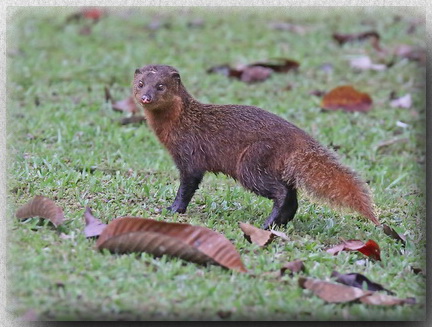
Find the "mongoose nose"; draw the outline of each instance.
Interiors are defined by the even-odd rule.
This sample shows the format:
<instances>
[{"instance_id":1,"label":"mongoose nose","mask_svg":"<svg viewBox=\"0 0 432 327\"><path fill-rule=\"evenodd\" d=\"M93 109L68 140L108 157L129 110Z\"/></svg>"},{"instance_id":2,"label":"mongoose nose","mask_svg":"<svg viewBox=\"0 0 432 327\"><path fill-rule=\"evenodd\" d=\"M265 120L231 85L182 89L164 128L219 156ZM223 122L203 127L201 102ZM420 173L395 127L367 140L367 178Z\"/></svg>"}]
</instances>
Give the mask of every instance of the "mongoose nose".
<instances>
[{"instance_id":1,"label":"mongoose nose","mask_svg":"<svg viewBox=\"0 0 432 327\"><path fill-rule=\"evenodd\" d=\"M152 101L152 97L149 95L143 95L141 98L141 102L145 104L151 103Z\"/></svg>"}]
</instances>

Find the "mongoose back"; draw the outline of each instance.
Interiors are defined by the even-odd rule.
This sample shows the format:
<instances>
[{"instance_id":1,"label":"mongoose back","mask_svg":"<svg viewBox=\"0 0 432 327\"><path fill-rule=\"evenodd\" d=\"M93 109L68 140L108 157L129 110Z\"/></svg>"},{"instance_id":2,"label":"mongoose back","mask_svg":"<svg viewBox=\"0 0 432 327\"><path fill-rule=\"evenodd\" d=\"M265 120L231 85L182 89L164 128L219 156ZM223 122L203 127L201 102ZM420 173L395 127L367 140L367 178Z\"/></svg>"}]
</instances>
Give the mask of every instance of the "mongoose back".
<instances>
[{"instance_id":1,"label":"mongoose back","mask_svg":"<svg viewBox=\"0 0 432 327\"><path fill-rule=\"evenodd\" d=\"M298 208L297 189L301 189L315 198L327 201L330 205L349 208L368 218L377 225L380 224L373 211L372 204L367 185L350 169L342 165L334 154L321 145L302 129L274 114L254 106L203 104L192 97L183 85L179 73L174 67L163 65L147 65L136 70L133 83L133 94L135 99L143 108L148 124L171 155L180 173L180 185L173 204L168 208L174 212L184 213L188 205L206 172L222 173L231 176L247 189L261 196L273 200L273 210L262 227L268 229L272 224L284 225L293 218Z\"/></svg>"}]
</instances>

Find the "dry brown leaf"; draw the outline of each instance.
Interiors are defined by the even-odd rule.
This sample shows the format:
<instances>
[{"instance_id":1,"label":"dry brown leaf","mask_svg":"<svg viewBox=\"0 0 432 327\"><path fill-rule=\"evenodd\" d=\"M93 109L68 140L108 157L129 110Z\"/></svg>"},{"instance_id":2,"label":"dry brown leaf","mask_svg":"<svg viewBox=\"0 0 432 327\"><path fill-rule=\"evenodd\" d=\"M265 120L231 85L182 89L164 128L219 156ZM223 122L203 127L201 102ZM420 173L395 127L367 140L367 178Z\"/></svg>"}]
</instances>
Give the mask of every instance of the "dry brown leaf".
<instances>
[{"instance_id":1,"label":"dry brown leaf","mask_svg":"<svg viewBox=\"0 0 432 327\"><path fill-rule=\"evenodd\" d=\"M136 104L132 96L130 96L126 98L125 99L114 102L112 105L113 110L116 111L124 112L129 113L136 114L140 112L140 109Z\"/></svg>"},{"instance_id":2,"label":"dry brown leaf","mask_svg":"<svg viewBox=\"0 0 432 327\"><path fill-rule=\"evenodd\" d=\"M371 70L382 71L388 68L387 67L387 66L383 64L374 64L370 58L371 57L366 56L362 56L360 57L354 58L350 60L350 66L355 69L362 70Z\"/></svg>"},{"instance_id":3,"label":"dry brown leaf","mask_svg":"<svg viewBox=\"0 0 432 327\"><path fill-rule=\"evenodd\" d=\"M366 291L359 288L334 283L310 278L299 278L298 282L301 287L307 289L311 290L314 294L318 296L327 302L334 303L339 303L350 302L358 299L364 296L372 293L372 291Z\"/></svg>"},{"instance_id":4,"label":"dry brown leaf","mask_svg":"<svg viewBox=\"0 0 432 327\"><path fill-rule=\"evenodd\" d=\"M386 294L378 293L372 293L374 294L364 296L359 299L362 303L373 305L383 305L390 306L406 304L415 304L416 302L415 298L410 298L402 299L392 296Z\"/></svg>"},{"instance_id":5,"label":"dry brown leaf","mask_svg":"<svg viewBox=\"0 0 432 327\"><path fill-rule=\"evenodd\" d=\"M267 68L259 66L247 66L243 71L241 75L240 80L246 83L252 83L261 82L269 78L273 71L272 69Z\"/></svg>"},{"instance_id":6,"label":"dry brown leaf","mask_svg":"<svg viewBox=\"0 0 432 327\"><path fill-rule=\"evenodd\" d=\"M263 247L271 243L275 238L275 237L279 237L283 239L288 240L288 238L286 234L282 232L271 230L270 231L261 229L254 226L246 223L240 222L239 225L244 234L244 237L250 242L258 245Z\"/></svg>"},{"instance_id":7,"label":"dry brown leaf","mask_svg":"<svg viewBox=\"0 0 432 327\"><path fill-rule=\"evenodd\" d=\"M39 217L47 219L51 221L56 227L62 224L64 220L64 214L62 208L56 205L55 202L48 198L43 196L37 195L30 201L26 204L19 208L16 213L16 217L19 219L22 219L34 217Z\"/></svg>"},{"instance_id":8,"label":"dry brown leaf","mask_svg":"<svg viewBox=\"0 0 432 327\"><path fill-rule=\"evenodd\" d=\"M412 104L411 94L407 94L403 96L395 99L390 102L390 106L395 108L410 108Z\"/></svg>"},{"instance_id":9,"label":"dry brown leaf","mask_svg":"<svg viewBox=\"0 0 432 327\"><path fill-rule=\"evenodd\" d=\"M394 229L389 226L385 224L383 224L382 226L385 234L399 241L404 245L406 244L406 237L402 234L397 233Z\"/></svg>"},{"instance_id":10,"label":"dry brown leaf","mask_svg":"<svg viewBox=\"0 0 432 327\"><path fill-rule=\"evenodd\" d=\"M285 274L286 270L289 270L291 275L294 273L297 273L301 271L305 271L305 267L303 261L301 260L297 260L289 262L285 264L284 264L280 270L280 274L281 276Z\"/></svg>"},{"instance_id":11,"label":"dry brown leaf","mask_svg":"<svg viewBox=\"0 0 432 327\"><path fill-rule=\"evenodd\" d=\"M321 107L325 109L331 110L335 110L342 109L349 112L358 111L362 112L366 112L370 110L372 106L372 100L370 96L366 93L362 93L358 91L349 85L344 85L335 88L330 91L323 96L321 103Z\"/></svg>"},{"instance_id":12,"label":"dry brown leaf","mask_svg":"<svg viewBox=\"0 0 432 327\"><path fill-rule=\"evenodd\" d=\"M85 220L86 226L84 229L84 233L87 238L92 237L99 236L106 227L108 225L93 216L90 208L86 207L84 214L84 218Z\"/></svg>"},{"instance_id":13,"label":"dry brown leaf","mask_svg":"<svg viewBox=\"0 0 432 327\"><path fill-rule=\"evenodd\" d=\"M381 48L379 43L380 39L380 34L375 31L367 31L369 32L365 32L354 34L346 34L334 33L333 35L333 39L334 39L340 44L338 45L342 45L349 42L360 41L370 38L371 40L372 45L374 49L380 52L383 51Z\"/></svg>"},{"instance_id":14,"label":"dry brown leaf","mask_svg":"<svg viewBox=\"0 0 432 327\"><path fill-rule=\"evenodd\" d=\"M331 277L336 277L336 281L345 285L360 288L362 289L365 283L367 287L367 290L372 291L385 291L390 294L395 295L392 291L384 288L381 284L373 282L363 275L359 273L354 273L342 274L336 271L332 271Z\"/></svg>"},{"instance_id":15,"label":"dry brown leaf","mask_svg":"<svg viewBox=\"0 0 432 327\"><path fill-rule=\"evenodd\" d=\"M310 290L315 294L327 302L332 303L341 303L350 302L358 300L365 304L378 305L385 305L389 306L393 305L410 304L416 303L415 298L400 299L393 296L355 287L338 284L311 278L299 278L298 282L301 287Z\"/></svg>"},{"instance_id":16,"label":"dry brown leaf","mask_svg":"<svg viewBox=\"0 0 432 327\"><path fill-rule=\"evenodd\" d=\"M122 217L112 220L101 234L96 244L97 250L107 249L114 253L146 252L158 256L165 255L175 256L190 261L202 264L207 263L216 263L224 267L241 272L247 271L242 262L239 254L236 250L232 243L221 234L204 227L187 224L177 223L171 223L135 217Z\"/></svg>"},{"instance_id":17,"label":"dry brown leaf","mask_svg":"<svg viewBox=\"0 0 432 327\"><path fill-rule=\"evenodd\" d=\"M256 227L252 225L246 223L240 222L239 225L240 229L244 232L244 236L249 242L254 243L260 246L264 246L268 244L273 240L275 236L273 235L271 231L264 230Z\"/></svg>"},{"instance_id":18,"label":"dry brown leaf","mask_svg":"<svg viewBox=\"0 0 432 327\"><path fill-rule=\"evenodd\" d=\"M230 67L230 65L226 64L211 67L207 69L207 73L216 73L221 74L225 76L239 79L244 82L248 83L252 83L261 82L269 78L273 72L278 73L286 73L292 70L297 70L300 64L296 61L289 59L282 58L278 58L273 62L258 62L249 64L242 67L234 68Z\"/></svg>"}]
</instances>

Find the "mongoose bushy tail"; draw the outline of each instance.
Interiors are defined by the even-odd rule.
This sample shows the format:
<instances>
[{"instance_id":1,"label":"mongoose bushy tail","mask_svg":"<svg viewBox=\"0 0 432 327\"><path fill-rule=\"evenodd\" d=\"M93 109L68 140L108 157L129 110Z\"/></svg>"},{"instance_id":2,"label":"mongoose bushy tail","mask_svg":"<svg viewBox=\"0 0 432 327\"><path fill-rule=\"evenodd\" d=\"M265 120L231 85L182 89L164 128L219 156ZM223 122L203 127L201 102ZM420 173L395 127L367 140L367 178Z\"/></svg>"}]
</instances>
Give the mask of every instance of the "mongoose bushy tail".
<instances>
[{"instance_id":1,"label":"mongoose bushy tail","mask_svg":"<svg viewBox=\"0 0 432 327\"><path fill-rule=\"evenodd\" d=\"M373 214L372 203L368 186L360 179L356 173L347 167L340 164L336 156L331 152L315 142L311 142L309 146L297 151L286 164L286 170L284 176L284 180L288 183L295 183L296 187L303 190L312 197L326 202L333 207L348 208L355 211L368 218L377 225L381 224Z\"/></svg>"},{"instance_id":2,"label":"mongoose bushy tail","mask_svg":"<svg viewBox=\"0 0 432 327\"><path fill-rule=\"evenodd\" d=\"M181 80L179 72L173 67L164 65L147 65L136 70L133 83L133 92L136 102L143 107L149 127L153 130L161 143L167 148L180 172L180 186L174 201L169 209L183 214L206 172L223 173L232 177L247 189L261 196L273 200L273 208L263 227L268 229L272 224L283 225L293 218L298 208L297 189L302 189L314 197L326 201L333 206L351 208L378 225L380 224L373 212L373 206L367 186L354 172L340 163L335 154L325 148L302 129L274 114L254 106L203 104L196 100L188 93Z\"/></svg>"}]
</instances>

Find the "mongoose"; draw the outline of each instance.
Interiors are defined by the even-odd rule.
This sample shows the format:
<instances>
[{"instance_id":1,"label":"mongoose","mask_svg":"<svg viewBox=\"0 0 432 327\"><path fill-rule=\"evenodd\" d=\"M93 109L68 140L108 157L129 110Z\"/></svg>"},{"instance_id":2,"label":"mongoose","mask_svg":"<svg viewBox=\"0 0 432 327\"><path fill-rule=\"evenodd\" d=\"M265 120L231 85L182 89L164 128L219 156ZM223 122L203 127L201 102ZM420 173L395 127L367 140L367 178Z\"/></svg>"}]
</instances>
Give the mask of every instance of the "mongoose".
<instances>
[{"instance_id":1,"label":"mongoose","mask_svg":"<svg viewBox=\"0 0 432 327\"><path fill-rule=\"evenodd\" d=\"M377 225L380 224L373 211L373 207L367 185L350 169L341 164L334 153L328 150L300 128L276 115L254 106L205 104L199 102L191 96L183 85L178 70L173 67L164 65L147 65L135 71L133 83L133 94L137 103L143 107L148 124L171 155L180 173L180 185L174 203L167 209L183 214L206 172L221 173L231 176L247 189L274 202L272 211L262 227L267 229L272 225L286 225L288 221L292 220L298 208L297 189L302 189L315 198L326 200L330 205L349 208L368 218Z\"/></svg>"}]
</instances>

